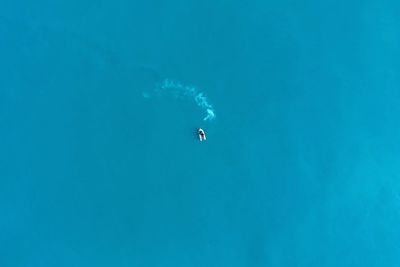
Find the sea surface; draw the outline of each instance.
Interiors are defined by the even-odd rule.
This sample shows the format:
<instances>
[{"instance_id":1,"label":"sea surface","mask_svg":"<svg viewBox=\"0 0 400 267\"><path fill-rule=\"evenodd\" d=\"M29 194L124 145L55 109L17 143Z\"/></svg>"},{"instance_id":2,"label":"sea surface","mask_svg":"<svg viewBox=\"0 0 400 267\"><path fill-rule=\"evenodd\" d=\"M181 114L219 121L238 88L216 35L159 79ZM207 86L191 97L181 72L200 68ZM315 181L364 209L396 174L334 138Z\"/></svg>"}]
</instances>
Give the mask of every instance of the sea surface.
<instances>
[{"instance_id":1,"label":"sea surface","mask_svg":"<svg viewBox=\"0 0 400 267\"><path fill-rule=\"evenodd\" d=\"M400 2L387 0L284 1L158 0L140 1L117 0L113 1L1 0L0 5L0 267L140 266L279 267L400 266ZM196 132L200 126L207 132L207 142L199 142Z\"/></svg>"}]
</instances>

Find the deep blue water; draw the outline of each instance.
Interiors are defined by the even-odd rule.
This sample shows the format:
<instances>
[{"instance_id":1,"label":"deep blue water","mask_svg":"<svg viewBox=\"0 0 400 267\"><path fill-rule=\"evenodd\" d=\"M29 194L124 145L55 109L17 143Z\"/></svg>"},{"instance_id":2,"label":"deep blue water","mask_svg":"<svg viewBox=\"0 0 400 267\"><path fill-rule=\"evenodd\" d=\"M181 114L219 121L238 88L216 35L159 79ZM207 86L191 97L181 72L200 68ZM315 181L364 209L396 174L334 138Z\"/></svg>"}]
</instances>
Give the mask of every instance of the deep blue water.
<instances>
[{"instance_id":1,"label":"deep blue water","mask_svg":"<svg viewBox=\"0 0 400 267\"><path fill-rule=\"evenodd\" d=\"M3 0L0 4L0 266L308 266L400 266L400 18L400 1L220 1L60 1L56 0L20 1ZM196 104L192 96L178 97L172 93L157 94L157 87L165 79L171 79L204 93L215 111L216 119L203 122L204 110ZM200 144L195 133L199 126L207 131L207 141Z\"/></svg>"}]
</instances>

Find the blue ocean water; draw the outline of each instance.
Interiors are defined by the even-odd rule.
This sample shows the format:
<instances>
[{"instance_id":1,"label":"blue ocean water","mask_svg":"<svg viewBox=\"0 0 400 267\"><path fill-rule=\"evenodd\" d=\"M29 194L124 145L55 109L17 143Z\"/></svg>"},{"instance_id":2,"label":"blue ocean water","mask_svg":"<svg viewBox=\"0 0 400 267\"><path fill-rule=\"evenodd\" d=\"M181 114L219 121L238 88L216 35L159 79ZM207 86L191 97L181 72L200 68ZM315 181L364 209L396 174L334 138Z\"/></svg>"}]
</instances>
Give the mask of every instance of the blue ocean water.
<instances>
[{"instance_id":1,"label":"blue ocean water","mask_svg":"<svg viewBox=\"0 0 400 267\"><path fill-rule=\"evenodd\" d=\"M399 124L400 106L400 39L399 2L395 1L237 1L45 1L18 1L2 0L0 7L0 266L376 266L400 266L400 128ZM195 134L198 127L206 129L207 141L200 144ZM211 106L215 118L203 120ZM162 86L165 81L172 81L180 86ZM201 94L208 106L195 97Z\"/></svg>"}]
</instances>

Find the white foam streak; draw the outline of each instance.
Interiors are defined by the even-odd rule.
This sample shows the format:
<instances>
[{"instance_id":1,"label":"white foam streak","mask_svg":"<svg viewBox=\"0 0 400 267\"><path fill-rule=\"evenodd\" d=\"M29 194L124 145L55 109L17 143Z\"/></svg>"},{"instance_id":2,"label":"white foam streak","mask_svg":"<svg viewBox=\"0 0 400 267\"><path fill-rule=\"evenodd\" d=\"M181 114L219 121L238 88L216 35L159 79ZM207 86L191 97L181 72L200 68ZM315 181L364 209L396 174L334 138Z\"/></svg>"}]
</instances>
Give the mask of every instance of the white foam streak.
<instances>
[{"instance_id":1,"label":"white foam streak","mask_svg":"<svg viewBox=\"0 0 400 267\"><path fill-rule=\"evenodd\" d=\"M209 104L207 97L195 87L181 84L180 82L176 82L170 79L166 79L160 83L156 88L156 92L159 94L170 94L177 98L189 98L193 99L197 106L206 112L206 115L203 120L207 121L208 120L210 121L215 119L215 113L213 108L211 104Z\"/></svg>"}]
</instances>

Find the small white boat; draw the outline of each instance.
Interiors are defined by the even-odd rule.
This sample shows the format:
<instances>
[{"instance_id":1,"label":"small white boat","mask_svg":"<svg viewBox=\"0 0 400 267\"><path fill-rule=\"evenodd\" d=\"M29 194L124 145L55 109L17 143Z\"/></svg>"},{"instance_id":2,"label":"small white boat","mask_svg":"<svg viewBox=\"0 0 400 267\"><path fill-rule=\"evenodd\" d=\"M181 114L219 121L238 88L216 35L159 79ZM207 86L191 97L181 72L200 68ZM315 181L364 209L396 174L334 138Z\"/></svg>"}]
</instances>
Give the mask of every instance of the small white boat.
<instances>
[{"instance_id":1,"label":"small white boat","mask_svg":"<svg viewBox=\"0 0 400 267\"><path fill-rule=\"evenodd\" d=\"M206 140L206 136L204 130L200 128L199 127L198 133L199 139L200 141L204 141Z\"/></svg>"}]
</instances>

